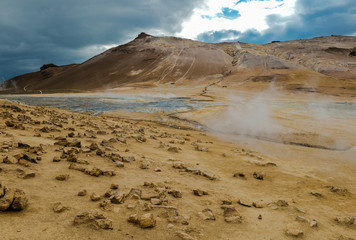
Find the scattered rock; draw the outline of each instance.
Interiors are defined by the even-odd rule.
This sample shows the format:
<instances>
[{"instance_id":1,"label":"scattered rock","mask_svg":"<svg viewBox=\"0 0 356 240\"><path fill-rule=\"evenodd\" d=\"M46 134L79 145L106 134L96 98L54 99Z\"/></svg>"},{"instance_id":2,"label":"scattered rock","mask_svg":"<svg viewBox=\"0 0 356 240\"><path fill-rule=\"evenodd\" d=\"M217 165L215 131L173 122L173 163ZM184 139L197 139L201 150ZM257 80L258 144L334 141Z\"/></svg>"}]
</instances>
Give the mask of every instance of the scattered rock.
<instances>
[{"instance_id":1,"label":"scattered rock","mask_svg":"<svg viewBox=\"0 0 356 240\"><path fill-rule=\"evenodd\" d=\"M316 192L310 192L310 194L318 198L322 198L324 196L320 193Z\"/></svg>"},{"instance_id":2,"label":"scattered rock","mask_svg":"<svg viewBox=\"0 0 356 240\"><path fill-rule=\"evenodd\" d=\"M246 201L240 199L236 202L239 204L246 207L252 207L252 204L251 204Z\"/></svg>"},{"instance_id":3,"label":"scattered rock","mask_svg":"<svg viewBox=\"0 0 356 240\"><path fill-rule=\"evenodd\" d=\"M168 150L170 152L178 153L179 152L179 148L175 146L173 147L169 147Z\"/></svg>"},{"instance_id":4,"label":"scattered rock","mask_svg":"<svg viewBox=\"0 0 356 240\"><path fill-rule=\"evenodd\" d=\"M345 216L343 217L336 217L334 220L338 223L342 225L353 225L355 221L355 217L353 216Z\"/></svg>"},{"instance_id":5,"label":"scattered rock","mask_svg":"<svg viewBox=\"0 0 356 240\"><path fill-rule=\"evenodd\" d=\"M197 239L191 236L187 233L181 230L179 230L175 232L176 235L183 240L194 240Z\"/></svg>"},{"instance_id":6,"label":"scattered rock","mask_svg":"<svg viewBox=\"0 0 356 240\"><path fill-rule=\"evenodd\" d=\"M117 161L115 162L117 167L121 168L124 167L124 163L120 161Z\"/></svg>"},{"instance_id":7,"label":"scattered rock","mask_svg":"<svg viewBox=\"0 0 356 240\"><path fill-rule=\"evenodd\" d=\"M67 174L63 174L56 176L56 180L61 181L67 181L69 179L69 175Z\"/></svg>"},{"instance_id":8,"label":"scattered rock","mask_svg":"<svg viewBox=\"0 0 356 240\"><path fill-rule=\"evenodd\" d=\"M118 191L116 192L110 197L111 203L116 204L120 204L124 202L125 198L125 194L122 192Z\"/></svg>"},{"instance_id":9,"label":"scattered rock","mask_svg":"<svg viewBox=\"0 0 356 240\"><path fill-rule=\"evenodd\" d=\"M28 200L24 192L25 191L19 190L21 189L16 189L14 192L13 201L10 207L10 209L18 211L20 211L26 208L28 203Z\"/></svg>"},{"instance_id":10,"label":"scattered rock","mask_svg":"<svg viewBox=\"0 0 356 240\"><path fill-rule=\"evenodd\" d=\"M152 213L148 213L143 215L139 218L139 224L141 228L153 228L156 224L156 220L153 215Z\"/></svg>"},{"instance_id":11,"label":"scattered rock","mask_svg":"<svg viewBox=\"0 0 356 240\"><path fill-rule=\"evenodd\" d=\"M349 193L347 189L345 188L341 188L333 186L330 186L330 191L336 193L337 193L343 196L347 195Z\"/></svg>"},{"instance_id":12,"label":"scattered rock","mask_svg":"<svg viewBox=\"0 0 356 240\"><path fill-rule=\"evenodd\" d=\"M135 224L138 224L139 222L139 220L137 214L135 214L131 215L128 219L128 222Z\"/></svg>"},{"instance_id":13,"label":"scattered rock","mask_svg":"<svg viewBox=\"0 0 356 240\"><path fill-rule=\"evenodd\" d=\"M150 201L152 205L160 205L162 202L162 200L158 198L151 198Z\"/></svg>"},{"instance_id":14,"label":"scattered rock","mask_svg":"<svg viewBox=\"0 0 356 240\"><path fill-rule=\"evenodd\" d=\"M3 195L0 199L0 211L6 211L10 206L13 201L14 197L14 191L6 187L2 187ZM0 185L1 187L1 182Z\"/></svg>"},{"instance_id":15,"label":"scattered rock","mask_svg":"<svg viewBox=\"0 0 356 240\"><path fill-rule=\"evenodd\" d=\"M53 158L53 162L60 162L61 161L60 157L56 156Z\"/></svg>"},{"instance_id":16,"label":"scattered rock","mask_svg":"<svg viewBox=\"0 0 356 240\"><path fill-rule=\"evenodd\" d=\"M182 198L182 193L180 191L176 190L171 190L167 192L169 193L168 194L172 195L174 198Z\"/></svg>"},{"instance_id":17,"label":"scattered rock","mask_svg":"<svg viewBox=\"0 0 356 240\"><path fill-rule=\"evenodd\" d=\"M311 220L309 224L311 228L312 227L317 227L318 226L318 222L317 221L313 219L314 220Z\"/></svg>"},{"instance_id":18,"label":"scattered rock","mask_svg":"<svg viewBox=\"0 0 356 240\"><path fill-rule=\"evenodd\" d=\"M112 220L111 220L104 215L96 211L91 211L93 212L85 212L80 214L76 216L73 222L74 225L78 225L85 224L92 228L96 230L103 229L113 229L112 222Z\"/></svg>"},{"instance_id":19,"label":"scattered rock","mask_svg":"<svg viewBox=\"0 0 356 240\"><path fill-rule=\"evenodd\" d=\"M205 170L202 172L202 175L206 177L211 180L215 180L216 178L215 173L211 171Z\"/></svg>"},{"instance_id":20,"label":"scattered rock","mask_svg":"<svg viewBox=\"0 0 356 240\"><path fill-rule=\"evenodd\" d=\"M265 176L265 173L261 172L254 172L253 175L254 178L258 180L264 180Z\"/></svg>"},{"instance_id":21,"label":"scattered rock","mask_svg":"<svg viewBox=\"0 0 356 240\"><path fill-rule=\"evenodd\" d=\"M86 196L87 194L87 190L84 189L78 192L78 196Z\"/></svg>"},{"instance_id":22,"label":"scattered rock","mask_svg":"<svg viewBox=\"0 0 356 240\"><path fill-rule=\"evenodd\" d=\"M3 163L8 164L14 164L18 163L18 159L14 158L16 157L11 156L7 156L3 159Z\"/></svg>"},{"instance_id":23,"label":"scattered rock","mask_svg":"<svg viewBox=\"0 0 356 240\"><path fill-rule=\"evenodd\" d=\"M285 231L285 234L288 236L294 237L298 238L303 236L304 234L304 232L302 230L298 229L289 229Z\"/></svg>"},{"instance_id":24,"label":"scattered rock","mask_svg":"<svg viewBox=\"0 0 356 240\"><path fill-rule=\"evenodd\" d=\"M240 223L242 222L242 218L238 211L233 207L224 207L224 220L229 223Z\"/></svg>"},{"instance_id":25,"label":"scattered rock","mask_svg":"<svg viewBox=\"0 0 356 240\"><path fill-rule=\"evenodd\" d=\"M93 201L99 201L101 198L101 196L95 193L93 193L90 195L90 199Z\"/></svg>"},{"instance_id":26,"label":"scattered rock","mask_svg":"<svg viewBox=\"0 0 356 240\"><path fill-rule=\"evenodd\" d=\"M36 174L35 172L31 172L29 173L24 173L20 175L22 179L28 179L33 178L37 175Z\"/></svg>"},{"instance_id":27,"label":"scattered rock","mask_svg":"<svg viewBox=\"0 0 356 240\"><path fill-rule=\"evenodd\" d=\"M194 195L199 196L207 195L209 194L205 191L198 189L194 189L193 191Z\"/></svg>"},{"instance_id":28,"label":"scattered rock","mask_svg":"<svg viewBox=\"0 0 356 240\"><path fill-rule=\"evenodd\" d=\"M58 202L54 204L53 207L53 211L57 213L59 213L63 212L67 210L69 210L69 208L64 206L63 205L61 202Z\"/></svg>"},{"instance_id":29,"label":"scattered rock","mask_svg":"<svg viewBox=\"0 0 356 240\"><path fill-rule=\"evenodd\" d=\"M142 169L148 169L149 167L149 163L147 162L141 162L140 167Z\"/></svg>"},{"instance_id":30,"label":"scattered rock","mask_svg":"<svg viewBox=\"0 0 356 240\"><path fill-rule=\"evenodd\" d=\"M239 178L246 179L246 177L244 173L238 172L236 173L234 173L233 177Z\"/></svg>"},{"instance_id":31,"label":"scattered rock","mask_svg":"<svg viewBox=\"0 0 356 240\"><path fill-rule=\"evenodd\" d=\"M199 217L204 220L214 220L216 219L211 209L207 208L198 213Z\"/></svg>"}]
</instances>

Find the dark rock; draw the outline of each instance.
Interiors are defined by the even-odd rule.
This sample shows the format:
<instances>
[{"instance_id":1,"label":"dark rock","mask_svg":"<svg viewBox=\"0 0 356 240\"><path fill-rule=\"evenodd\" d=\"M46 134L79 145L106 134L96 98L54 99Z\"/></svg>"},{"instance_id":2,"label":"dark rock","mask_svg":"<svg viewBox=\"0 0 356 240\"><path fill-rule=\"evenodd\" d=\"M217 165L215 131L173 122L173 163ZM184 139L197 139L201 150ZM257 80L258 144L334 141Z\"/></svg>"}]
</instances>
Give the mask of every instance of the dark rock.
<instances>
[{"instance_id":1,"label":"dark rock","mask_svg":"<svg viewBox=\"0 0 356 240\"><path fill-rule=\"evenodd\" d=\"M42 71L49 68L58 67L58 66L52 63L48 63L50 64L44 64L41 68L40 66L40 71Z\"/></svg>"}]
</instances>

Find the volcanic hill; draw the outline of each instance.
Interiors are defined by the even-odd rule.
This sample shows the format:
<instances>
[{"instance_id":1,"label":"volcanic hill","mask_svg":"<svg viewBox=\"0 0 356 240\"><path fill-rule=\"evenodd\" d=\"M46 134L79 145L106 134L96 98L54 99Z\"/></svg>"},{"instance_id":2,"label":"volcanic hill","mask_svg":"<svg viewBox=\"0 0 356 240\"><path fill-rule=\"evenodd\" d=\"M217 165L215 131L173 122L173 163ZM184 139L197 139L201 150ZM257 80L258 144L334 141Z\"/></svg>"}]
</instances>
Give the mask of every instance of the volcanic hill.
<instances>
[{"instance_id":1,"label":"volcanic hill","mask_svg":"<svg viewBox=\"0 0 356 240\"><path fill-rule=\"evenodd\" d=\"M223 86L246 84L253 87L257 84L274 82L289 90L314 92L319 91L332 92L336 88L354 92L356 85L352 80L356 80L356 37L334 35L327 37L282 42L276 41L261 45L238 42L213 44L173 37L156 37L142 33L131 42L110 49L82 63L56 67L49 67L39 71L18 76L4 82L2 92L7 93L71 92L103 90L126 86L152 87L161 85L188 86L211 84L219 83Z\"/></svg>"}]
</instances>

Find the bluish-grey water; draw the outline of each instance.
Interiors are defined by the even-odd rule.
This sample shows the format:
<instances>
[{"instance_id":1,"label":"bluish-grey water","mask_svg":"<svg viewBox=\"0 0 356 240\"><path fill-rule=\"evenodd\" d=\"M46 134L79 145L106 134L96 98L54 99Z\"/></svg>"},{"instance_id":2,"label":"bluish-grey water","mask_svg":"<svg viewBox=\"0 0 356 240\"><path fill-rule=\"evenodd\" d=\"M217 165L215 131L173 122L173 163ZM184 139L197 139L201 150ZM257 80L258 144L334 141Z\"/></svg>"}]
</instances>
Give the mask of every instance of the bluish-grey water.
<instances>
[{"instance_id":1,"label":"bluish-grey water","mask_svg":"<svg viewBox=\"0 0 356 240\"><path fill-rule=\"evenodd\" d=\"M162 112L171 113L192 110L214 105L218 105L217 103L207 102L196 99L184 97L166 96L162 97L150 96L120 95L116 95L112 94L108 95L103 94L99 95L22 95L0 95L0 99L6 99L12 101L29 105L54 107L62 109L67 109L78 112L93 112L93 114L99 114L104 112L108 112L120 110L124 110L136 112Z\"/></svg>"}]
</instances>

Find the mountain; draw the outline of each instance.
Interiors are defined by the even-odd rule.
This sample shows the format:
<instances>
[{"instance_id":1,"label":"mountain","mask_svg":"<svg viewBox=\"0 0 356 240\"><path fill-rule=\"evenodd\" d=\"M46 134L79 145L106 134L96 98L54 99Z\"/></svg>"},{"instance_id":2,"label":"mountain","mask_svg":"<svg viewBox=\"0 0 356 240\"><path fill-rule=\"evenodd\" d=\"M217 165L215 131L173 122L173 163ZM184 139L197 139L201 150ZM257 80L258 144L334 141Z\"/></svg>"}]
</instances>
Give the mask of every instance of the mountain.
<instances>
[{"instance_id":1,"label":"mountain","mask_svg":"<svg viewBox=\"0 0 356 240\"><path fill-rule=\"evenodd\" d=\"M225 86L244 83L252 85L257 83L284 82L286 88L313 91L308 84L316 79L331 87L335 87L335 83L340 84L339 88L356 88L353 80L356 80L356 37L334 35L327 37L281 42L277 41L267 44L261 45L239 42L214 44L173 37L155 37L142 32L139 36L129 43L112 48L82 63L56 67L49 67L37 72L21 75L5 81L2 92L13 93L68 92L103 90L126 86L152 87L162 85L180 86L219 83Z\"/></svg>"}]
</instances>

